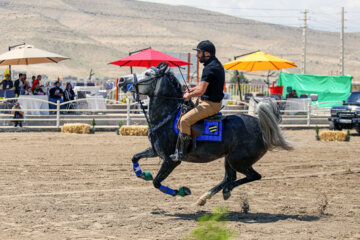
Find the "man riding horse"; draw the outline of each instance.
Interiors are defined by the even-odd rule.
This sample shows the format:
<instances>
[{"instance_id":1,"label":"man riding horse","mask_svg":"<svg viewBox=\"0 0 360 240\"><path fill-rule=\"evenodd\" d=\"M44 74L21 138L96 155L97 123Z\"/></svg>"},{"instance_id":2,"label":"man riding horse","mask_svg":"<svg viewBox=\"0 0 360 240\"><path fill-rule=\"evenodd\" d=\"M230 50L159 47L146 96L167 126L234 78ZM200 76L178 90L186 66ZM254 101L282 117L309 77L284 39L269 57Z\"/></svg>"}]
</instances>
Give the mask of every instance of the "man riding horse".
<instances>
[{"instance_id":1,"label":"man riding horse","mask_svg":"<svg viewBox=\"0 0 360 240\"><path fill-rule=\"evenodd\" d=\"M186 160L187 150L192 139L191 134L191 126L200 120L216 114L220 111L222 100L224 96L223 89L225 78L225 74L224 69L220 61L215 57L216 50L214 44L208 40L200 42L195 49L197 52L197 57L204 66L200 84L187 90L183 96L184 100L190 99L193 97L200 97L199 101L197 106L186 113L181 117L179 131L180 129L177 146L174 154L171 155L172 160L177 161L182 161Z\"/></svg>"}]
</instances>

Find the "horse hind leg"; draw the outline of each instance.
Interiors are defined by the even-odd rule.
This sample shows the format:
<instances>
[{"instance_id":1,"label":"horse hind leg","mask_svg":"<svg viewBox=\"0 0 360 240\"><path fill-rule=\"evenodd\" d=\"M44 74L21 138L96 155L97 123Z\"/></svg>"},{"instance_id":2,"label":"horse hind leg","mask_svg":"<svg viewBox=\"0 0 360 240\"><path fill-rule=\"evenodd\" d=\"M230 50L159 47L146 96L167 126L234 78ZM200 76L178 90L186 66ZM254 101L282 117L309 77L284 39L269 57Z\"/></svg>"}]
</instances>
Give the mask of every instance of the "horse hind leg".
<instances>
[{"instance_id":1,"label":"horse hind leg","mask_svg":"<svg viewBox=\"0 0 360 240\"><path fill-rule=\"evenodd\" d=\"M227 200L231 195L231 191L236 187L240 185L261 179L261 175L257 172L251 167L245 171L241 171L241 173L245 175L247 177L231 182L230 182L224 186L223 191L223 196L224 200Z\"/></svg>"},{"instance_id":2,"label":"horse hind leg","mask_svg":"<svg viewBox=\"0 0 360 240\"><path fill-rule=\"evenodd\" d=\"M222 190L225 185L236 180L236 171L233 169L231 167L226 159L224 164L225 166L225 175L223 180L218 184L210 190L204 194L198 199L197 204L201 206L205 205L206 201L208 200L217 193L221 190Z\"/></svg>"}]
</instances>

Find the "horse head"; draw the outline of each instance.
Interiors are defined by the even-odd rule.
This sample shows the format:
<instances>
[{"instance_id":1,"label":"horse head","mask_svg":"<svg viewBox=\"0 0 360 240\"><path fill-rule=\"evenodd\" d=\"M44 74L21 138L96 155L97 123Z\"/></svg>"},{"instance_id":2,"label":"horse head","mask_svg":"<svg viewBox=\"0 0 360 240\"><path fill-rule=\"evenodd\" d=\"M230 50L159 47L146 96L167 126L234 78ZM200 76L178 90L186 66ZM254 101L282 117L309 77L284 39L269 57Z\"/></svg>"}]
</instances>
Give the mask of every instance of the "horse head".
<instances>
[{"instance_id":1,"label":"horse head","mask_svg":"<svg viewBox=\"0 0 360 240\"><path fill-rule=\"evenodd\" d=\"M152 67L142 72L129 75L123 76L119 78L119 88L124 92L131 91L140 94L150 96L157 95L164 87L159 85L162 85L159 80L163 79L164 75L168 75L173 77L173 75L168 69L168 63L161 63L156 67Z\"/></svg>"}]
</instances>

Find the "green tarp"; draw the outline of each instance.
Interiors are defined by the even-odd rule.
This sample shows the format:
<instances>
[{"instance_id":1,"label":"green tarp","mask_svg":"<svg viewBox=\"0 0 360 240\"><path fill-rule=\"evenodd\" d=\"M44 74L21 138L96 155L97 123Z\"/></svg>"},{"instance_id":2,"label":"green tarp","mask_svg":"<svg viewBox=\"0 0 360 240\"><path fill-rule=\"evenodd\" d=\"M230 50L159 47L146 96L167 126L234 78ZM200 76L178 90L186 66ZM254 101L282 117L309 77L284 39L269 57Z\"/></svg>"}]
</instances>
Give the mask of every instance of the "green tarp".
<instances>
[{"instance_id":1,"label":"green tarp","mask_svg":"<svg viewBox=\"0 0 360 240\"><path fill-rule=\"evenodd\" d=\"M280 73L278 86L284 86L283 93L284 99L288 93L287 90L290 86L293 90L295 89L299 98L301 94L308 94L309 97L311 93L312 94L318 94L318 103L322 102L331 101L341 101L346 100L349 95L351 91L351 83L352 77L351 75L335 76L309 75L303 74L298 74ZM339 103L325 103L318 106L325 107L339 105Z\"/></svg>"}]
</instances>

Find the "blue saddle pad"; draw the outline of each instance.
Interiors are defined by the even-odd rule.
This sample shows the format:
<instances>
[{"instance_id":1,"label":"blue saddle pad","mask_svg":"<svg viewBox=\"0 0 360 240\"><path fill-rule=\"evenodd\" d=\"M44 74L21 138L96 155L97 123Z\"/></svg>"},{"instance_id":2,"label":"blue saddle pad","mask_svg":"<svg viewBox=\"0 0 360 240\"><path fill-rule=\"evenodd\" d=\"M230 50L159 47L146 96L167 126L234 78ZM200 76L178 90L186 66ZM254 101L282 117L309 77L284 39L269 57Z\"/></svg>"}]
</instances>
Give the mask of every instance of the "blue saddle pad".
<instances>
[{"instance_id":1,"label":"blue saddle pad","mask_svg":"<svg viewBox=\"0 0 360 240\"><path fill-rule=\"evenodd\" d=\"M223 121L212 121L204 120L204 130L203 134L196 138L197 141L213 141L220 142L222 141ZM174 122L174 130L178 136L179 132L177 128L177 122L178 122L181 110L178 113ZM221 116L221 113L217 113L220 114Z\"/></svg>"}]
</instances>

